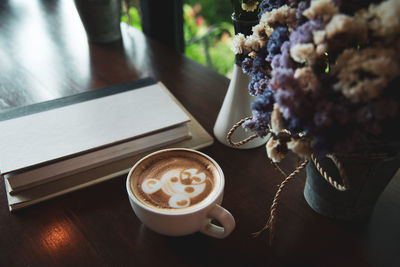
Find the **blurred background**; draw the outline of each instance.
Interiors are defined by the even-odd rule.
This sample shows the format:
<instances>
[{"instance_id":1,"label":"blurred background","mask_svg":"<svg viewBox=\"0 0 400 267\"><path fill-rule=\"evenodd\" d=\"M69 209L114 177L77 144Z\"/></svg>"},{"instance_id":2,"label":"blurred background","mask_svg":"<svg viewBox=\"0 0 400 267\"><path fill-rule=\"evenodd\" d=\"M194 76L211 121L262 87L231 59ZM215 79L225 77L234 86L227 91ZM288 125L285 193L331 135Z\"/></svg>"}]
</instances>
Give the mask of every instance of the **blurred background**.
<instances>
[{"instance_id":1,"label":"blurred background","mask_svg":"<svg viewBox=\"0 0 400 267\"><path fill-rule=\"evenodd\" d=\"M231 2L227 0L223 1L209 0L183 0L184 36L185 47L184 52L186 56L200 63L213 69L219 73L229 78L233 69L235 55L230 49L231 42L234 36L234 31L231 19L231 15L233 11L231 6ZM121 20L140 30L142 29L141 25L139 1L131 0L124 1L122 16Z\"/></svg>"}]
</instances>

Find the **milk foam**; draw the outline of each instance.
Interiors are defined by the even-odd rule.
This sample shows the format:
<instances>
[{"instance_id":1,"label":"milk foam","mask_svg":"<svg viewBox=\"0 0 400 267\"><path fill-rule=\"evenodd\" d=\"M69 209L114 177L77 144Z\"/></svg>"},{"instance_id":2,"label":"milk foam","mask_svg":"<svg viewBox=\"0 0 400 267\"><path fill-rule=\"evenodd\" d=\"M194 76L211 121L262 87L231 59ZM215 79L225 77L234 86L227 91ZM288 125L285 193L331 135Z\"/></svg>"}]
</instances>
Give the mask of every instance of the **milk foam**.
<instances>
[{"instance_id":1,"label":"milk foam","mask_svg":"<svg viewBox=\"0 0 400 267\"><path fill-rule=\"evenodd\" d=\"M171 208L182 208L190 206L191 202L191 198L195 197L199 195L205 191L206 185L206 181L207 177L205 173L197 169L194 168L190 169L172 169L163 174L160 178L153 177L144 179L141 185L143 192L149 195L153 194L161 190L169 197L168 203Z\"/></svg>"}]
</instances>

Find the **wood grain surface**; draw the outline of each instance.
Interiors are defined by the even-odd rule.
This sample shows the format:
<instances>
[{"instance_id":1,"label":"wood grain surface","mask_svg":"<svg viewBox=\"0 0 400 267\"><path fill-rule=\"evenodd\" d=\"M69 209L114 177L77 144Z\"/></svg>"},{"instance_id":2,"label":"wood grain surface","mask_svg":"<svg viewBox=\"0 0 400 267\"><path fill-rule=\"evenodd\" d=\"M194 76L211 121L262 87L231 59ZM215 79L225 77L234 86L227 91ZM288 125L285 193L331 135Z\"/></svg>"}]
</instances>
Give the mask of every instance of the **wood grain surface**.
<instances>
[{"instance_id":1,"label":"wood grain surface","mask_svg":"<svg viewBox=\"0 0 400 267\"><path fill-rule=\"evenodd\" d=\"M125 177L120 177L37 205L14 213L9 213L3 181L0 185L0 266L358 266L400 266L400 211L400 188L398 179L394 179L380 200L370 221L363 224L339 223L318 215L306 203L303 196L305 173L301 174L288 184L283 193L278 210L276 237L271 248L268 244L268 234L264 233L254 239L251 234L262 228L268 217L268 210L279 184L283 178L269 163L263 147L249 150L232 149L217 142L202 151L214 158L225 172L226 184L223 205L235 216L237 227L227 239L217 240L198 233L183 237L166 237L148 230L135 216L130 206L125 188ZM123 41L105 45L95 45L88 42L72 0L33 0L25 1L3 0L0 4L0 110L52 99L127 81L150 76L164 83L175 96L204 127L210 134L229 83L228 79L172 50L144 36L141 32L122 24ZM289 173L297 163L295 157L289 157L281 165Z\"/></svg>"}]
</instances>

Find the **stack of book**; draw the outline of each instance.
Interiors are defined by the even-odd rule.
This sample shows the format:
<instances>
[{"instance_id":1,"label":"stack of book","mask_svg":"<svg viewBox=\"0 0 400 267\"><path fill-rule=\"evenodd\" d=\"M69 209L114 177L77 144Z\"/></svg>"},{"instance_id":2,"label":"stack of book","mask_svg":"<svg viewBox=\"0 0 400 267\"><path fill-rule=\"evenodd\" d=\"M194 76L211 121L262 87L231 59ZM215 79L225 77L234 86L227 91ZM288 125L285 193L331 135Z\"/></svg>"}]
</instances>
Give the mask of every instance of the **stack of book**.
<instances>
[{"instance_id":1,"label":"stack of book","mask_svg":"<svg viewBox=\"0 0 400 267\"><path fill-rule=\"evenodd\" d=\"M8 110L0 113L0 170L5 182L9 207L11 211L21 208L128 173L131 166L144 155L158 149L170 147L183 147L197 149L212 144L213 139L192 116L174 97L162 83L147 78L94 90L66 97Z\"/></svg>"}]
</instances>

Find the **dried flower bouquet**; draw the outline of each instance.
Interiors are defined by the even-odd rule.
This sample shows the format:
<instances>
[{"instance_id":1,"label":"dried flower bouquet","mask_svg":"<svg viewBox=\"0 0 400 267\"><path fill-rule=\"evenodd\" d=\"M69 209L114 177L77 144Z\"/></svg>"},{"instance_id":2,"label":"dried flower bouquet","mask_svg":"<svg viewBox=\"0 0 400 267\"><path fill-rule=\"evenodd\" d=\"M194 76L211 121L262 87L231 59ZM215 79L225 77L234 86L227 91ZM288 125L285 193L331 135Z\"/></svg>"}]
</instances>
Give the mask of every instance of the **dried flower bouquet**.
<instances>
[{"instance_id":1,"label":"dried flower bouquet","mask_svg":"<svg viewBox=\"0 0 400 267\"><path fill-rule=\"evenodd\" d=\"M268 156L275 162L279 162L290 150L302 157L309 158L312 153L322 157L330 153L350 153L358 151L367 144L373 143L386 144L399 141L399 115L400 91L398 87L400 75L400 0L389 0L363 8L344 9L339 0L313 0L309 1L279 0L264 0L259 5L259 24L253 27L253 34L248 36L241 34L236 35L232 47L233 52L245 56L242 66L243 71L253 78L249 86L249 93L258 97L251 105L253 117L242 125L262 137L271 132L273 136L267 143Z\"/></svg>"}]
</instances>

